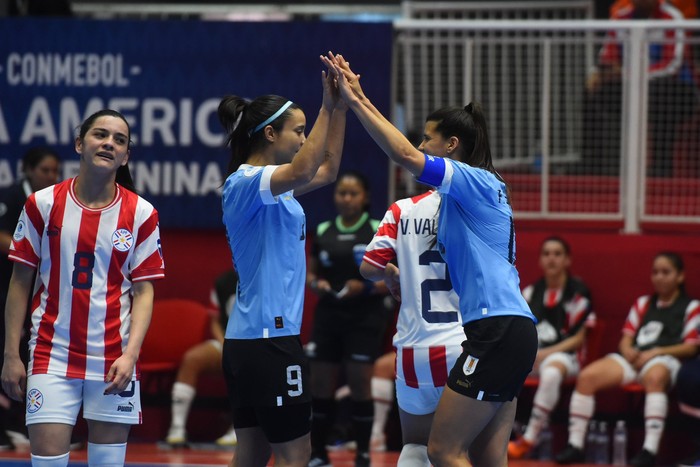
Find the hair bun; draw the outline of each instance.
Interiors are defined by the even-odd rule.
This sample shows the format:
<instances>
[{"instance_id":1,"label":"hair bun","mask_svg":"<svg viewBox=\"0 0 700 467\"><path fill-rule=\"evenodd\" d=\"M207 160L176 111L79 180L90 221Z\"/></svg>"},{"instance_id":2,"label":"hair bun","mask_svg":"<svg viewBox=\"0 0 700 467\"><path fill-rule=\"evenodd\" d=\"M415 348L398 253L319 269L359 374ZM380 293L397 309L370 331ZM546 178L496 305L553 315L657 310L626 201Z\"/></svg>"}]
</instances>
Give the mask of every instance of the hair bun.
<instances>
[{"instance_id":1,"label":"hair bun","mask_svg":"<svg viewBox=\"0 0 700 467\"><path fill-rule=\"evenodd\" d=\"M473 103L471 102L465 106L464 109L467 113L472 114L473 110Z\"/></svg>"}]
</instances>

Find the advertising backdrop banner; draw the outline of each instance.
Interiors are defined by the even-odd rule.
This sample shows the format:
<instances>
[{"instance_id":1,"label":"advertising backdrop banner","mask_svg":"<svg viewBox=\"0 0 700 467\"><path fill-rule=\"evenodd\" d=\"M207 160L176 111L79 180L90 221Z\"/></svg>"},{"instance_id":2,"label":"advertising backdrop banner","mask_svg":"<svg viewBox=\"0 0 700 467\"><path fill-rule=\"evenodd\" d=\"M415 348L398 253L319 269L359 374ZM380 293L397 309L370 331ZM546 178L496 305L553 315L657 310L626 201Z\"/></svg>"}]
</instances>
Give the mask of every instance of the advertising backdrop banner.
<instances>
[{"instance_id":1,"label":"advertising backdrop banner","mask_svg":"<svg viewBox=\"0 0 700 467\"><path fill-rule=\"evenodd\" d=\"M138 191L159 210L162 228L221 228L220 190L230 152L223 146L224 134L215 113L221 97L229 93L251 98L264 94L279 94L301 105L307 116L307 135L320 108L322 91L320 55L329 50L342 53L364 77L363 88L383 113L389 114L392 31L389 23L255 22L149 21L104 21L69 19L0 18L0 187L10 186L18 178L22 154L31 146L51 146L63 157L62 178L76 176L79 159L73 148L77 127L87 116L104 107L123 112L131 126L133 146L129 165ZM381 217L387 202L388 161L349 112L343 164L341 170L358 170L368 175L372 191L372 214ZM334 215L331 187L300 197L310 227Z\"/></svg>"}]
</instances>

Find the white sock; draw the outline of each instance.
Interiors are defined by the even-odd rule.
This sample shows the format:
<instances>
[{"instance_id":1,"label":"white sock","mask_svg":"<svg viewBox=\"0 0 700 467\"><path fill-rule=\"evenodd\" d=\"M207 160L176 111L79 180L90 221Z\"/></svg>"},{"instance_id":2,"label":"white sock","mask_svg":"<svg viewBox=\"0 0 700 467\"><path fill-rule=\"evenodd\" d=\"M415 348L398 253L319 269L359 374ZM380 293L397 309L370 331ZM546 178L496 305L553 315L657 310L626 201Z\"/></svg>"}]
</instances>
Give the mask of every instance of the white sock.
<instances>
[{"instance_id":1,"label":"white sock","mask_svg":"<svg viewBox=\"0 0 700 467\"><path fill-rule=\"evenodd\" d=\"M69 452L61 455L55 456L40 456L31 454L31 463L32 467L67 467L69 459Z\"/></svg>"},{"instance_id":2,"label":"white sock","mask_svg":"<svg viewBox=\"0 0 700 467\"><path fill-rule=\"evenodd\" d=\"M127 444L125 443L111 444L98 444L88 442L88 467L123 467L125 463L126 448Z\"/></svg>"},{"instance_id":3,"label":"white sock","mask_svg":"<svg viewBox=\"0 0 700 467\"><path fill-rule=\"evenodd\" d=\"M537 406L533 405L530 418L527 424L525 434L524 432L523 437L529 444L534 446L538 444L540 434L545 424L549 419L549 412Z\"/></svg>"},{"instance_id":4,"label":"white sock","mask_svg":"<svg viewBox=\"0 0 700 467\"><path fill-rule=\"evenodd\" d=\"M576 448L583 449L585 436L589 420L593 416L595 409L595 399L593 395L589 396L583 395L575 390L571 396L569 416L569 438L568 442Z\"/></svg>"},{"instance_id":5,"label":"white sock","mask_svg":"<svg viewBox=\"0 0 700 467\"><path fill-rule=\"evenodd\" d=\"M564 377L558 368L551 366L546 366L540 373L540 381L533 400L533 408L524 437L526 441L533 445L537 444L540 433L545 423L549 421L549 415L559 399L561 383Z\"/></svg>"},{"instance_id":6,"label":"white sock","mask_svg":"<svg viewBox=\"0 0 700 467\"><path fill-rule=\"evenodd\" d=\"M188 417L191 405L196 393L196 389L190 385L178 382L175 382L172 389L171 424L168 436L180 436L184 437L187 418Z\"/></svg>"},{"instance_id":7,"label":"white sock","mask_svg":"<svg viewBox=\"0 0 700 467\"><path fill-rule=\"evenodd\" d=\"M429 467L430 464L427 452L427 446L418 444L405 444L403 447L397 462L397 467Z\"/></svg>"},{"instance_id":8,"label":"white sock","mask_svg":"<svg viewBox=\"0 0 700 467\"><path fill-rule=\"evenodd\" d=\"M394 384L393 380L383 378L373 377L371 381L372 389L372 395L374 402L374 420L372 428L372 437L384 436L388 416L392 406L395 395L394 388Z\"/></svg>"},{"instance_id":9,"label":"white sock","mask_svg":"<svg viewBox=\"0 0 700 467\"><path fill-rule=\"evenodd\" d=\"M665 421L668 410L668 395L663 392L647 393L645 399L644 415L645 419L645 437L643 447L645 449L653 454L657 453L665 425Z\"/></svg>"}]
</instances>

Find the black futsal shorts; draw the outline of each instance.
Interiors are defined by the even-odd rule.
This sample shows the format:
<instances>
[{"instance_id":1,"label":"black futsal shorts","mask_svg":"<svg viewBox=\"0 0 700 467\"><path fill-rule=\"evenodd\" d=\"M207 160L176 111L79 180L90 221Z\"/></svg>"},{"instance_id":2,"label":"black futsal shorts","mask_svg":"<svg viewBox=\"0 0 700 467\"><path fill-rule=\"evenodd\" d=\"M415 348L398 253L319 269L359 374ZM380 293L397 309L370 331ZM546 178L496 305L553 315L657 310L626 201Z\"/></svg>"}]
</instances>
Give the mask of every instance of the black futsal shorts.
<instances>
[{"instance_id":1,"label":"black futsal shorts","mask_svg":"<svg viewBox=\"0 0 700 467\"><path fill-rule=\"evenodd\" d=\"M389 313L382 307L366 310L344 310L328 306L319 305L315 312L311 341L306 345L307 356L313 360L325 362L340 363L348 361L372 364L383 352L383 346L386 329L389 324Z\"/></svg>"},{"instance_id":2,"label":"black futsal shorts","mask_svg":"<svg viewBox=\"0 0 700 467\"><path fill-rule=\"evenodd\" d=\"M272 443L286 442L310 432L311 406L310 379L308 363L298 335L263 339L225 339L223 349L223 368L228 390L229 400L233 414L233 423L236 428L259 426Z\"/></svg>"},{"instance_id":3,"label":"black futsal shorts","mask_svg":"<svg viewBox=\"0 0 700 467\"><path fill-rule=\"evenodd\" d=\"M463 351L451 371L448 380L448 387L461 394L474 399L488 401L510 401L518 395L525 380L532 369L538 349L537 332L532 319L519 316L498 316L470 322L463 327L467 339L462 343Z\"/></svg>"}]
</instances>

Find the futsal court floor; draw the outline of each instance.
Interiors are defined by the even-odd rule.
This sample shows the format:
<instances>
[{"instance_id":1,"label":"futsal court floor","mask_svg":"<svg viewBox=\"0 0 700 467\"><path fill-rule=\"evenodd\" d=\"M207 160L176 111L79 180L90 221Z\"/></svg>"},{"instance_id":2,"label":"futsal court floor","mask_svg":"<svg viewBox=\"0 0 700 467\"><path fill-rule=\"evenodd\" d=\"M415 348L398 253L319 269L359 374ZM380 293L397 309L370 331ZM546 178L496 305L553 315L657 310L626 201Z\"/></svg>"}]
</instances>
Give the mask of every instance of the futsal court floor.
<instances>
[{"instance_id":1,"label":"futsal court floor","mask_svg":"<svg viewBox=\"0 0 700 467\"><path fill-rule=\"evenodd\" d=\"M126 460L126 467L149 467L162 466L185 467L200 467L227 466L235 451L235 447L228 451L215 450L204 447L174 450L164 449L154 443L134 443L128 445ZM0 467L25 467L30 466L29 453L23 449L18 451L8 451L0 452ZM372 467L395 467L400 453L390 451L388 452L371 452ZM354 467L354 451L338 451L329 453L333 467ZM510 461L509 466L520 467L553 467L557 465L553 462L530 460ZM87 466L87 449L71 451L69 466Z\"/></svg>"}]
</instances>

